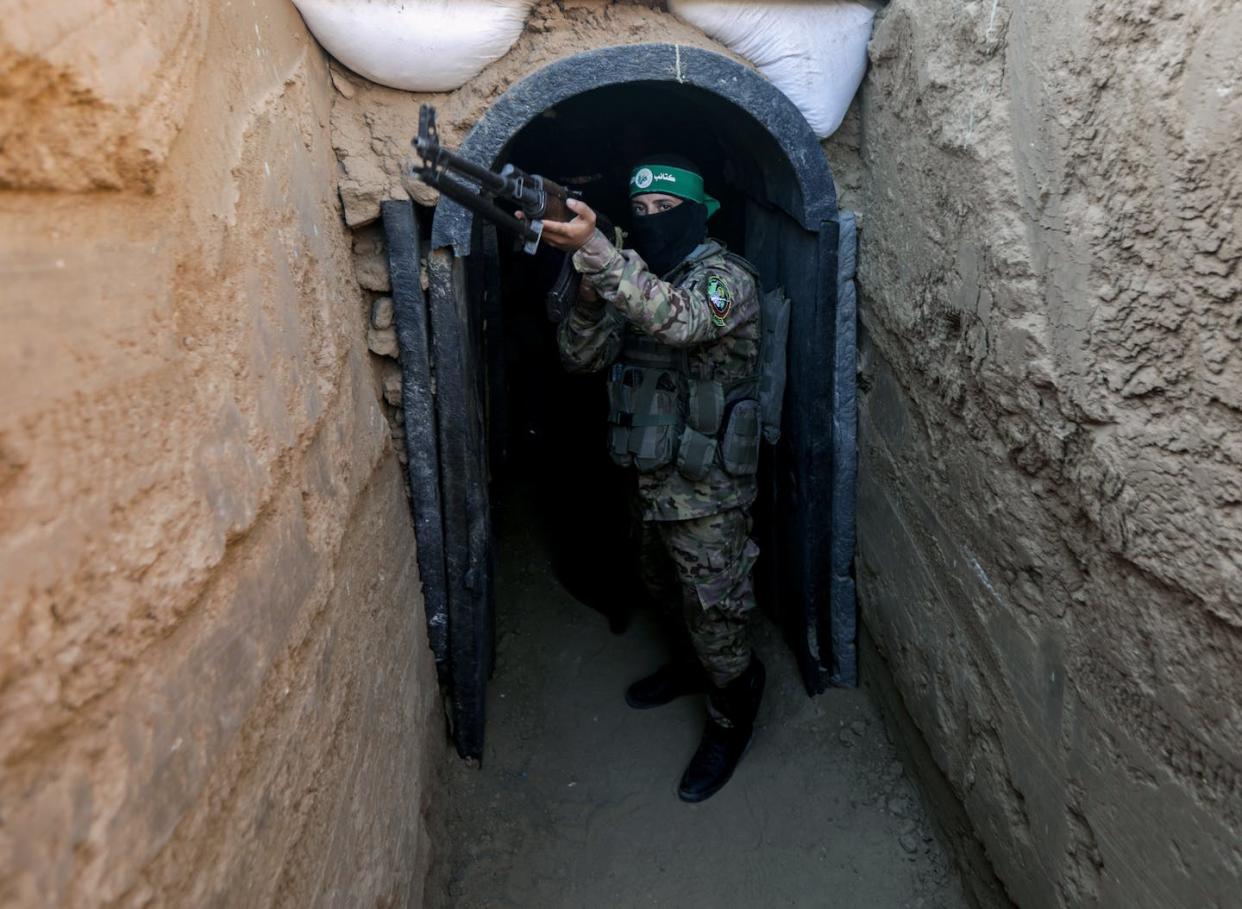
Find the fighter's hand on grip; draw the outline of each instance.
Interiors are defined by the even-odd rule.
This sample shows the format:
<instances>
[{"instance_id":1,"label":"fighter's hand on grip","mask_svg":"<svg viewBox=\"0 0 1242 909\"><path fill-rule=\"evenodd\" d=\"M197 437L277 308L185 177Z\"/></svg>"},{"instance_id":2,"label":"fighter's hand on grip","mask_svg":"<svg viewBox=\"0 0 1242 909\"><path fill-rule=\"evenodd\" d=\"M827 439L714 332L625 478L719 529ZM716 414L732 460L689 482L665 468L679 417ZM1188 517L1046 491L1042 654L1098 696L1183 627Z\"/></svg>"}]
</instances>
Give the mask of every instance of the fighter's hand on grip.
<instances>
[{"instance_id":1,"label":"fighter's hand on grip","mask_svg":"<svg viewBox=\"0 0 1242 909\"><path fill-rule=\"evenodd\" d=\"M545 220L543 224L542 240L555 248L572 252L582 247L595 234L597 215L585 202L570 198L566 203L576 216L569 222L560 222Z\"/></svg>"}]
</instances>

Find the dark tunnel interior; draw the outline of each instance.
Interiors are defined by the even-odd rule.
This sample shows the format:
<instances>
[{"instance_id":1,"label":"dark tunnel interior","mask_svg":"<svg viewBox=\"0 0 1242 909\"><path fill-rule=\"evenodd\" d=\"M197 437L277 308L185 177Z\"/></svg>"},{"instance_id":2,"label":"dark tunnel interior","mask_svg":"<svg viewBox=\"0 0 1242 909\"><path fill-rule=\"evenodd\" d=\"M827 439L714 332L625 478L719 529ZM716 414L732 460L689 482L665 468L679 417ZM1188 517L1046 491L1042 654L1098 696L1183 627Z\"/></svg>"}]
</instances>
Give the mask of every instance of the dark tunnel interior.
<instances>
[{"instance_id":1,"label":"dark tunnel interior","mask_svg":"<svg viewBox=\"0 0 1242 909\"><path fill-rule=\"evenodd\" d=\"M544 296L561 264L561 253L544 247L532 258L504 234L495 238L498 275L484 275L486 388L489 464L497 505L525 498L540 504L527 527L544 538L556 577L575 598L605 615L615 631L624 630L634 609L646 603L646 596L635 576L630 538L629 477L610 462L604 447L606 410L603 375L571 375L560 366L555 328L546 314ZM642 155L673 152L691 158L702 170L708 192L720 199L721 211L708 223L709 234L739 252L745 251L747 204L762 204L764 187L779 176L766 171L761 156L772 137L740 111L697 89L662 81L607 87L579 95L536 118L514 137L497 165L510 162L531 173L542 174L580 191L585 201L624 231L630 227L627 182L631 166ZM746 141L741 135L762 132L766 142ZM480 239L486 248L494 239L486 233ZM763 522L763 502L755 515Z\"/></svg>"}]
</instances>

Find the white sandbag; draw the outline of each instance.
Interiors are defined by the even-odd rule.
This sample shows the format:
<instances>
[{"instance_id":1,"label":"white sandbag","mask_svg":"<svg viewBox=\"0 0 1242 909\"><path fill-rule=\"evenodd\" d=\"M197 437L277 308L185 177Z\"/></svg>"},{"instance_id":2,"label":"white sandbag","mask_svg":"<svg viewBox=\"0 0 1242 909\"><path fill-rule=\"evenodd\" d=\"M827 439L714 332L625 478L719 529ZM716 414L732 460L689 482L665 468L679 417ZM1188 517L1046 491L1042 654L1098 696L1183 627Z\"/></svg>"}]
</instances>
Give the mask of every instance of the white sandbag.
<instances>
[{"instance_id":1,"label":"white sandbag","mask_svg":"<svg viewBox=\"0 0 1242 909\"><path fill-rule=\"evenodd\" d=\"M798 107L816 134L823 139L837 130L864 75L867 62L867 47L875 11L873 4L848 0L785 0L781 2L739 2L735 0L668 0L668 10L751 62Z\"/></svg>"},{"instance_id":2,"label":"white sandbag","mask_svg":"<svg viewBox=\"0 0 1242 909\"><path fill-rule=\"evenodd\" d=\"M507 52L521 33L528 13L535 0L293 0L314 36L342 65L376 83L403 90L427 92L455 90Z\"/></svg>"}]
</instances>

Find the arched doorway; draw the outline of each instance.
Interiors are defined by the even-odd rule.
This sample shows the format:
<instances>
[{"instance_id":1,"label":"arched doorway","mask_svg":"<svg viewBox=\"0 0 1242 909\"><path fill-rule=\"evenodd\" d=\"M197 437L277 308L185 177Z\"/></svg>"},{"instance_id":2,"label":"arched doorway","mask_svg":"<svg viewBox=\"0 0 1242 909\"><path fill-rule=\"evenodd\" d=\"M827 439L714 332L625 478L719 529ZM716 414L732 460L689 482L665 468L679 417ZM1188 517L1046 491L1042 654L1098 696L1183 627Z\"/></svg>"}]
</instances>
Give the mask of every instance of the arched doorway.
<instances>
[{"instance_id":1,"label":"arched doorway","mask_svg":"<svg viewBox=\"0 0 1242 909\"><path fill-rule=\"evenodd\" d=\"M590 51L549 65L504 93L471 132L459 150L467 157L493 168L518 155L535 155L540 128L552 136L574 124L620 159L624 137L607 126L644 117L672 125L669 148L691 150L706 165L709 184L726 196L727 221L718 229L760 269L765 287L783 286L793 304L783 438L764 464L762 500L757 510L763 551L758 579L761 604L781 622L809 693L856 682L854 583L853 579L855 444L855 313L852 289L853 221L838 214L832 175L817 140L793 104L755 72L711 51L670 45L634 45ZM430 371L435 372L435 435L420 461L411 451L411 471L439 479L434 515L420 517L420 560L428 601L429 625L459 754L482 757L485 689L492 662L492 544L487 446L487 381L492 332L504 306L496 236L455 203L443 202L436 208L430 240ZM394 295L399 294L397 258L412 261L407 245L418 235L408 226L409 204L386 203L384 210L393 264ZM406 392L407 420L424 418L431 408L429 380L406 373L407 390L429 389L417 402ZM415 331L405 331L402 347L420 343ZM531 159L521 165L552 174ZM587 156L589 140L578 139L580 153Z\"/></svg>"}]
</instances>

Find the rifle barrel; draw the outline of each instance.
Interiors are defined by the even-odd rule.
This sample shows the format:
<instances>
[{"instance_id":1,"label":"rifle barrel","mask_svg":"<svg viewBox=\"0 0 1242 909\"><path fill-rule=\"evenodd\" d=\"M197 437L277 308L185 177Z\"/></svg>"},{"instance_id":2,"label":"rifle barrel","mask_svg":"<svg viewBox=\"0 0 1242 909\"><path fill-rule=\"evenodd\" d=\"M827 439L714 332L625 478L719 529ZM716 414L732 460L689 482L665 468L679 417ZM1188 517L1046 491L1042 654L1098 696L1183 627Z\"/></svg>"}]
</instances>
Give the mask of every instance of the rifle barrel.
<instances>
[{"instance_id":1,"label":"rifle barrel","mask_svg":"<svg viewBox=\"0 0 1242 909\"><path fill-rule=\"evenodd\" d=\"M419 176L424 182L440 191L442 195L483 216L499 226L515 234L525 242L530 243L538 240L539 234L528 221L519 220L479 195L473 189L441 172L437 172L430 167L421 169Z\"/></svg>"},{"instance_id":2,"label":"rifle barrel","mask_svg":"<svg viewBox=\"0 0 1242 909\"><path fill-rule=\"evenodd\" d=\"M504 194L509 187L508 181L492 171L436 144L432 154L428 157L434 167L446 167L461 173L480 184L483 190L494 195Z\"/></svg>"}]
</instances>

